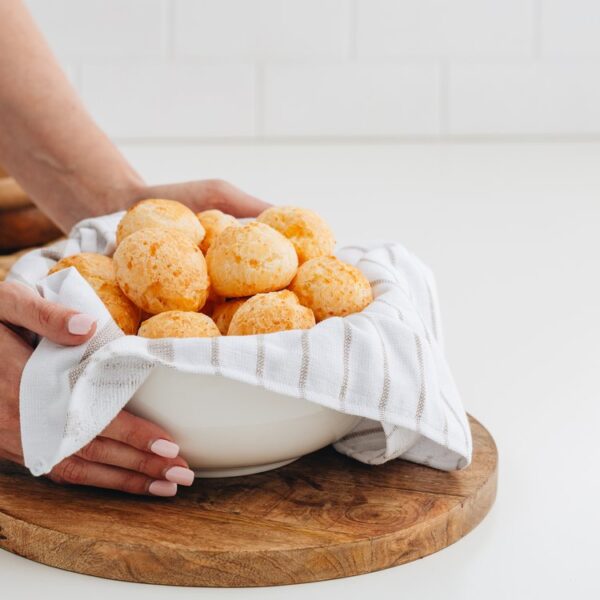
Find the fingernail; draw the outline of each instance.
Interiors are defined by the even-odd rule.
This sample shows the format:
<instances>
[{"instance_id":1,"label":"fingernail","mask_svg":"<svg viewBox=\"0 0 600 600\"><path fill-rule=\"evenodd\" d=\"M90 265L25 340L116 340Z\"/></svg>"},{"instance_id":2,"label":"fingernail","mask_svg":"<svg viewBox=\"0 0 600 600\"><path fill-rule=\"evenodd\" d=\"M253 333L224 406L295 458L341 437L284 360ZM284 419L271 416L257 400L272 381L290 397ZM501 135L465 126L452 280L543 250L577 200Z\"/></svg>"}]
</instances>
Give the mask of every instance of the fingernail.
<instances>
[{"instance_id":1,"label":"fingernail","mask_svg":"<svg viewBox=\"0 0 600 600\"><path fill-rule=\"evenodd\" d=\"M96 320L93 316L85 314L76 314L71 317L68 321L68 325L67 327L70 334L77 335L84 335L88 333L91 329L96 321Z\"/></svg>"},{"instance_id":2,"label":"fingernail","mask_svg":"<svg viewBox=\"0 0 600 600\"><path fill-rule=\"evenodd\" d=\"M159 439L152 443L150 447L151 452L155 453L159 456L167 458L174 458L178 456L180 450L178 445L172 442L163 439Z\"/></svg>"},{"instance_id":3,"label":"fingernail","mask_svg":"<svg viewBox=\"0 0 600 600\"><path fill-rule=\"evenodd\" d=\"M169 481L156 480L151 483L148 490L151 495L162 497L172 497L176 495L177 491L177 484Z\"/></svg>"},{"instance_id":4,"label":"fingernail","mask_svg":"<svg viewBox=\"0 0 600 600\"><path fill-rule=\"evenodd\" d=\"M174 466L166 471L165 475L165 479L171 482L182 485L186 486L190 486L193 484L195 477L194 472L190 469L178 466Z\"/></svg>"}]
</instances>

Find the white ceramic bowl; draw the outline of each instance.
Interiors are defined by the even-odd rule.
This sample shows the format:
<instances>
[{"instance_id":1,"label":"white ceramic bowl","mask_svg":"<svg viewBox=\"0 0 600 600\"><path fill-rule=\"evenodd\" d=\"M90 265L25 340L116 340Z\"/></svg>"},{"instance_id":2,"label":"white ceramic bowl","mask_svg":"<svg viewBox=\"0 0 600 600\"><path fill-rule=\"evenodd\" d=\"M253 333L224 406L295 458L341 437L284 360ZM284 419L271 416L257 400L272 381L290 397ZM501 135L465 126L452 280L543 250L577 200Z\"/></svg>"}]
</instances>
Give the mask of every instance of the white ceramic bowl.
<instances>
[{"instance_id":1,"label":"white ceramic bowl","mask_svg":"<svg viewBox=\"0 0 600 600\"><path fill-rule=\"evenodd\" d=\"M350 431L358 423L359 417L347 415L310 402L268 391L260 387L235 381L221 376L189 374L163 367L156 367L128 404L128 410L137 415L151 420L169 431L181 448L181 453L199 477L226 477L256 473L280 467L338 440Z\"/></svg>"}]
</instances>

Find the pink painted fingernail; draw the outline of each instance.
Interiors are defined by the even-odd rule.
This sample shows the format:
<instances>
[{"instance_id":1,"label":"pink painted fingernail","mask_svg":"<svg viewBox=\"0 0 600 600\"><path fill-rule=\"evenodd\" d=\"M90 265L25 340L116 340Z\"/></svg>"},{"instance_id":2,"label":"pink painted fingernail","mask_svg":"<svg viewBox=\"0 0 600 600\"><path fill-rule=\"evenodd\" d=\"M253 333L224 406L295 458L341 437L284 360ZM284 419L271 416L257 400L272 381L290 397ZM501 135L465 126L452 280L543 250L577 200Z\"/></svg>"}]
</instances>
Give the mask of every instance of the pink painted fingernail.
<instances>
[{"instance_id":1,"label":"pink painted fingernail","mask_svg":"<svg viewBox=\"0 0 600 600\"><path fill-rule=\"evenodd\" d=\"M68 321L67 328L69 333L75 335L84 335L90 332L93 326L96 321L96 318L90 315L84 314L74 314Z\"/></svg>"},{"instance_id":2,"label":"pink painted fingernail","mask_svg":"<svg viewBox=\"0 0 600 600\"><path fill-rule=\"evenodd\" d=\"M156 480L151 483L148 489L149 493L155 496L164 497L172 497L176 495L177 491L177 484L169 481Z\"/></svg>"},{"instance_id":3,"label":"pink painted fingernail","mask_svg":"<svg viewBox=\"0 0 600 600\"><path fill-rule=\"evenodd\" d=\"M150 445L150 450L157 455L162 457L169 458L174 458L178 456L180 449L178 445L174 443L167 440L162 439L158 439Z\"/></svg>"},{"instance_id":4,"label":"pink painted fingernail","mask_svg":"<svg viewBox=\"0 0 600 600\"><path fill-rule=\"evenodd\" d=\"M171 482L182 485L186 486L190 486L194 483L195 476L193 471L187 468L178 466L174 466L166 471L165 475L165 479Z\"/></svg>"}]
</instances>

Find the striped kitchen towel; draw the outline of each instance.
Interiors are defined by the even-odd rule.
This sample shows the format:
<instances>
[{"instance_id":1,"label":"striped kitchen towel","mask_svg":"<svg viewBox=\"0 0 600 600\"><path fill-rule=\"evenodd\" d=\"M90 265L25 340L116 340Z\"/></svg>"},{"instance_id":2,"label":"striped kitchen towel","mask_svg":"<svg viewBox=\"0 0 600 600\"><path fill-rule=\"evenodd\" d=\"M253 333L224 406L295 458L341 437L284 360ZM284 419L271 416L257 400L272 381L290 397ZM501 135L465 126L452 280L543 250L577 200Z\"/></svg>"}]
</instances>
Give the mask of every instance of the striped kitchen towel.
<instances>
[{"instance_id":1,"label":"striped kitchen towel","mask_svg":"<svg viewBox=\"0 0 600 600\"><path fill-rule=\"evenodd\" d=\"M98 317L97 333L85 346L61 347L43 338L25 368L21 384L22 439L26 464L34 475L42 475L96 437L126 404L156 365L166 365L182 371L227 377L362 417L355 429L335 444L337 451L374 466L398 457L444 470L464 469L471 462L472 442L467 418L444 354L441 326L435 284L431 271L397 242L344 247L337 256L359 268L371 282L375 301L362 312L343 318L329 318L310 330L283 332L257 336L152 340L123 334L86 281L72 268L47 276L47 271L61 257L80 252L113 253L116 227L122 212L81 222L64 242L26 254L14 266L8 278L35 287L44 297Z\"/></svg>"}]
</instances>

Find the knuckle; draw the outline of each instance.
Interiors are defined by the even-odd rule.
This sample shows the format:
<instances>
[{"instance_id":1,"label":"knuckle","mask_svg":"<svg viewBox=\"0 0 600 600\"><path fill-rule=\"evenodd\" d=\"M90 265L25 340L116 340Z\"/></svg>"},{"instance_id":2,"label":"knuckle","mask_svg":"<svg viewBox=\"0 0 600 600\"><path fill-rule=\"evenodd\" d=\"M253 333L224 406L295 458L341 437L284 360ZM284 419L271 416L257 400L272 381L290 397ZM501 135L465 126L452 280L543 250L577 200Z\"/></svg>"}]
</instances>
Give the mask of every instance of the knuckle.
<instances>
[{"instance_id":1,"label":"knuckle","mask_svg":"<svg viewBox=\"0 0 600 600\"><path fill-rule=\"evenodd\" d=\"M51 481L57 484L62 485L66 483L65 478L61 475L61 471L60 467L55 467L47 476Z\"/></svg>"},{"instance_id":2,"label":"knuckle","mask_svg":"<svg viewBox=\"0 0 600 600\"><path fill-rule=\"evenodd\" d=\"M37 316L40 326L44 328L48 328L52 326L59 317L59 308L51 303L41 303L37 308Z\"/></svg>"},{"instance_id":3,"label":"knuckle","mask_svg":"<svg viewBox=\"0 0 600 600\"><path fill-rule=\"evenodd\" d=\"M133 427L125 433L123 441L126 445L136 448L140 448L144 445L141 441L139 433Z\"/></svg>"},{"instance_id":4,"label":"knuckle","mask_svg":"<svg viewBox=\"0 0 600 600\"><path fill-rule=\"evenodd\" d=\"M63 464L60 475L66 482L74 484L80 484L85 481L86 469L84 462L73 459L67 459Z\"/></svg>"},{"instance_id":5,"label":"knuckle","mask_svg":"<svg viewBox=\"0 0 600 600\"><path fill-rule=\"evenodd\" d=\"M144 477L127 474L119 475L119 479L116 483L116 488L121 491L132 494L142 494L146 492L147 487L147 481Z\"/></svg>"},{"instance_id":6,"label":"knuckle","mask_svg":"<svg viewBox=\"0 0 600 600\"><path fill-rule=\"evenodd\" d=\"M148 474L152 467L152 462L149 457L144 456L139 459L135 467L135 470L140 473Z\"/></svg>"},{"instance_id":7,"label":"knuckle","mask_svg":"<svg viewBox=\"0 0 600 600\"><path fill-rule=\"evenodd\" d=\"M14 283L10 282L0 282L0 295L3 300L8 300L14 297L16 293L16 287Z\"/></svg>"},{"instance_id":8,"label":"knuckle","mask_svg":"<svg viewBox=\"0 0 600 600\"><path fill-rule=\"evenodd\" d=\"M211 203L217 208L222 209L227 208L229 204L230 190L231 187L229 183L221 179L211 179L208 183L209 194Z\"/></svg>"},{"instance_id":9,"label":"knuckle","mask_svg":"<svg viewBox=\"0 0 600 600\"><path fill-rule=\"evenodd\" d=\"M105 444L99 440L95 439L82 449L79 454L83 458L93 462L102 463L106 462L107 456L107 450Z\"/></svg>"},{"instance_id":10,"label":"knuckle","mask_svg":"<svg viewBox=\"0 0 600 600\"><path fill-rule=\"evenodd\" d=\"M228 182L222 179L218 178L213 178L208 181L209 184L211 188L215 191L220 191L224 189L228 186Z\"/></svg>"},{"instance_id":11,"label":"knuckle","mask_svg":"<svg viewBox=\"0 0 600 600\"><path fill-rule=\"evenodd\" d=\"M32 294L23 293L25 287L14 282L0 282L0 303L4 306L12 313L23 313L21 312L33 303L35 296Z\"/></svg>"}]
</instances>

